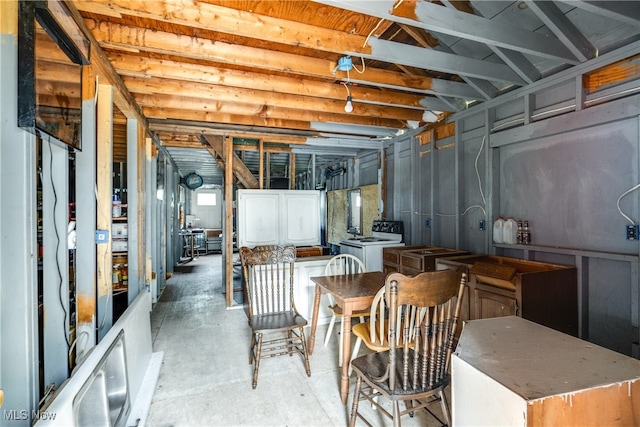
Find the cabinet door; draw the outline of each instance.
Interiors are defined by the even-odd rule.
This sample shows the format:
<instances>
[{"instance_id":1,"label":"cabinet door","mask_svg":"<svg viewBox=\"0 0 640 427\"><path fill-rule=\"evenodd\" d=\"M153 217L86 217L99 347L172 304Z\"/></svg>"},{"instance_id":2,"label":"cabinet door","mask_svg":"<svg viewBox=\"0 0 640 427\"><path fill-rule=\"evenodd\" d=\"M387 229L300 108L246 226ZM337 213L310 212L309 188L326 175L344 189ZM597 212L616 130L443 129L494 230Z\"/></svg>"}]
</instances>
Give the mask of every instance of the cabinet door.
<instances>
[{"instance_id":1,"label":"cabinet door","mask_svg":"<svg viewBox=\"0 0 640 427\"><path fill-rule=\"evenodd\" d=\"M275 245L279 244L280 238L279 220L280 216L280 199L278 193L262 192L247 190L244 192L238 191L238 247L244 246L253 247L259 245Z\"/></svg>"},{"instance_id":2,"label":"cabinet door","mask_svg":"<svg viewBox=\"0 0 640 427\"><path fill-rule=\"evenodd\" d=\"M517 315L516 308L517 306L515 296L511 297L486 290L476 288L473 292L475 305L474 310L474 318L479 319Z\"/></svg>"},{"instance_id":3,"label":"cabinet door","mask_svg":"<svg viewBox=\"0 0 640 427\"><path fill-rule=\"evenodd\" d=\"M297 191L283 192L283 214L281 219L282 223L281 226L284 233L282 244L292 244L298 246L303 246L316 245L320 244L320 205L319 192L315 191Z\"/></svg>"}]
</instances>

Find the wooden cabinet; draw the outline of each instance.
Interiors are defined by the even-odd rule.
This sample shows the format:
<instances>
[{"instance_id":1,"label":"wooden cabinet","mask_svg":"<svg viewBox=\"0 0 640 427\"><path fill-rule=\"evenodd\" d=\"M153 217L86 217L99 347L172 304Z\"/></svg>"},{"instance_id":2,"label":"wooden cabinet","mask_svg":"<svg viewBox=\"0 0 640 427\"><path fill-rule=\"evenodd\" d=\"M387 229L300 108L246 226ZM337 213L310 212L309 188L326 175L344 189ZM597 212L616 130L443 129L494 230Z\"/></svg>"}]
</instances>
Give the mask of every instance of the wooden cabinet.
<instances>
[{"instance_id":1,"label":"wooden cabinet","mask_svg":"<svg viewBox=\"0 0 640 427\"><path fill-rule=\"evenodd\" d=\"M468 320L515 315L577 337L578 331L577 268L570 266L505 257L484 255L468 255L459 257L441 258L437 260L437 268L462 268L468 272L468 282L469 306L462 310L468 309Z\"/></svg>"},{"instance_id":2,"label":"wooden cabinet","mask_svg":"<svg viewBox=\"0 0 640 427\"><path fill-rule=\"evenodd\" d=\"M388 247L383 248L383 273L388 274L394 272L400 272L406 275L417 275L419 272L435 270L435 262L436 258L467 254L469 252L452 249L426 245L418 245L416 246Z\"/></svg>"},{"instance_id":3,"label":"wooden cabinet","mask_svg":"<svg viewBox=\"0 0 640 427\"><path fill-rule=\"evenodd\" d=\"M410 250L423 249L428 248L431 246L422 245L418 246L408 246L386 247L383 248L383 272L387 275L390 273L400 271L400 259L402 252Z\"/></svg>"},{"instance_id":4,"label":"wooden cabinet","mask_svg":"<svg viewBox=\"0 0 640 427\"><path fill-rule=\"evenodd\" d=\"M438 258L456 256L467 254L469 252L452 249L436 247L428 247L426 248L404 251L400 254L400 272L403 274L412 276L424 272L435 270L435 263Z\"/></svg>"},{"instance_id":5,"label":"wooden cabinet","mask_svg":"<svg viewBox=\"0 0 640 427\"><path fill-rule=\"evenodd\" d=\"M470 321L464 326L459 343L451 359L452 381L452 424L458 426L639 426L640 420L640 361L515 316Z\"/></svg>"},{"instance_id":6,"label":"wooden cabinet","mask_svg":"<svg viewBox=\"0 0 640 427\"><path fill-rule=\"evenodd\" d=\"M494 289L483 289L476 286L473 290L473 297L469 301L473 300L475 305L474 310L474 318L484 318L499 317L513 315L517 315L517 302L514 296L506 292L506 294L502 294Z\"/></svg>"}]
</instances>

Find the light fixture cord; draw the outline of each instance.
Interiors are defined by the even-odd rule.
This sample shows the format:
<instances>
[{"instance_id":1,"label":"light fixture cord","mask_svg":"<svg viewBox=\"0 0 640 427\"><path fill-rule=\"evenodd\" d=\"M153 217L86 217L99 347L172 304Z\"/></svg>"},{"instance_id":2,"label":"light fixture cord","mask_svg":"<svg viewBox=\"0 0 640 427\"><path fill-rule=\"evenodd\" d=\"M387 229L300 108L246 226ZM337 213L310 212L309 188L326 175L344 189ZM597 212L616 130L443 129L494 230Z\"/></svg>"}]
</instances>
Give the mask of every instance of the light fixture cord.
<instances>
[{"instance_id":1,"label":"light fixture cord","mask_svg":"<svg viewBox=\"0 0 640 427\"><path fill-rule=\"evenodd\" d=\"M344 85L348 95L349 98L351 95L348 85L349 87L349 81L345 82L342 84Z\"/></svg>"}]
</instances>

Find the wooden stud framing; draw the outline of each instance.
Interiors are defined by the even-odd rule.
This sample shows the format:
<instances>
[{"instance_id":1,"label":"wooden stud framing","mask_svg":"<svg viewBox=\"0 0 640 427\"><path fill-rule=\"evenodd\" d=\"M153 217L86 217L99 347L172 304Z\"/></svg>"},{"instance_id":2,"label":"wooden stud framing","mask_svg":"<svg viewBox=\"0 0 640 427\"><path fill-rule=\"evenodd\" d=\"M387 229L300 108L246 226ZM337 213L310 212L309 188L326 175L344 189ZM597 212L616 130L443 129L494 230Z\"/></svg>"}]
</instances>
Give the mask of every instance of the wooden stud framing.
<instances>
[{"instance_id":1,"label":"wooden stud framing","mask_svg":"<svg viewBox=\"0 0 640 427\"><path fill-rule=\"evenodd\" d=\"M224 277L226 281L226 303L227 307L231 307L233 303L233 211L233 176L232 172L234 159L233 146L232 139L227 137L223 142L224 150L224 159L227 166L224 171L224 182L225 220L224 241L226 258L225 267L225 273Z\"/></svg>"},{"instance_id":2,"label":"wooden stud framing","mask_svg":"<svg viewBox=\"0 0 640 427\"><path fill-rule=\"evenodd\" d=\"M96 180L98 204L97 209L96 228L107 232L107 238L105 243L101 243L96 245L97 263L97 276L98 320L98 338L102 338L110 328L112 319L110 304L100 304L101 300L105 300L112 292L112 247L111 243L112 211L112 196L113 146L113 86L99 84L98 89L97 116L97 142L96 151L97 173ZM103 318L105 324L101 324Z\"/></svg>"}]
</instances>

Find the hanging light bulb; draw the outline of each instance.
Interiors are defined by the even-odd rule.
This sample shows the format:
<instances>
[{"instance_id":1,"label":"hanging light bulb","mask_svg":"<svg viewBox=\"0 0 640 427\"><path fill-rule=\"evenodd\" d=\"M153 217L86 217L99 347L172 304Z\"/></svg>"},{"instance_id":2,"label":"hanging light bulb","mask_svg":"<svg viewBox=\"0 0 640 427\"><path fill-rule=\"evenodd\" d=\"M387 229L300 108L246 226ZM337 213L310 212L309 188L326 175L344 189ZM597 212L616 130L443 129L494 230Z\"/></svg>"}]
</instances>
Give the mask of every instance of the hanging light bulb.
<instances>
[{"instance_id":1,"label":"hanging light bulb","mask_svg":"<svg viewBox=\"0 0 640 427\"><path fill-rule=\"evenodd\" d=\"M349 96L348 94L347 99L344 109L345 112L350 113L353 111L352 99L350 95Z\"/></svg>"}]
</instances>

